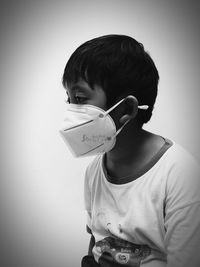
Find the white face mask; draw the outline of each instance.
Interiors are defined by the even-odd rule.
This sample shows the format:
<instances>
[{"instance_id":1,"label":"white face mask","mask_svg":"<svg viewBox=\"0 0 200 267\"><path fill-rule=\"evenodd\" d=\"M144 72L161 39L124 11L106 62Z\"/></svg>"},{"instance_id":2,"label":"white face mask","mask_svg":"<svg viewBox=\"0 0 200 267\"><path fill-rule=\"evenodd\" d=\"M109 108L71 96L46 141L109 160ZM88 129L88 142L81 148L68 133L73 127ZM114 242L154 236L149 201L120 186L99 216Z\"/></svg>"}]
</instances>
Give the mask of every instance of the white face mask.
<instances>
[{"instance_id":1,"label":"white face mask","mask_svg":"<svg viewBox=\"0 0 200 267\"><path fill-rule=\"evenodd\" d=\"M98 107L91 105L83 104L85 105L71 104L67 104L67 116L65 120L62 128L60 131L61 135L75 157L89 156L93 156L102 153L110 151L114 146L116 141L116 137L128 121L118 130L116 132L116 127L114 122L109 113L125 99L123 99L106 111ZM149 107L145 105L146 106L137 106L141 109L146 109Z\"/></svg>"}]
</instances>

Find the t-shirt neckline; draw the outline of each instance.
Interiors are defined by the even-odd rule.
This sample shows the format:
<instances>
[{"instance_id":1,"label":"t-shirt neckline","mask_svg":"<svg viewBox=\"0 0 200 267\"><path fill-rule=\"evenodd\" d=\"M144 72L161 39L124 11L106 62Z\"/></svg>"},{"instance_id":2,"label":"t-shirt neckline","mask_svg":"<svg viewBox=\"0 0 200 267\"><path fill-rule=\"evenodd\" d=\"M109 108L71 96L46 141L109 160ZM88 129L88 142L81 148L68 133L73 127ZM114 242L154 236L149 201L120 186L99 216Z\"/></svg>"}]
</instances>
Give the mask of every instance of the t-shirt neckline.
<instances>
[{"instance_id":1,"label":"t-shirt neckline","mask_svg":"<svg viewBox=\"0 0 200 267\"><path fill-rule=\"evenodd\" d=\"M105 154L103 155L102 160L102 166L105 177L108 182L114 184L125 184L133 181L142 176L152 168L172 145L173 145L173 142L170 140L166 138L162 137L163 138L165 142L161 148L159 150L145 166L137 172L134 176L132 175L125 177L122 179L115 179L108 174L105 165Z\"/></svg>"}]
</instances>

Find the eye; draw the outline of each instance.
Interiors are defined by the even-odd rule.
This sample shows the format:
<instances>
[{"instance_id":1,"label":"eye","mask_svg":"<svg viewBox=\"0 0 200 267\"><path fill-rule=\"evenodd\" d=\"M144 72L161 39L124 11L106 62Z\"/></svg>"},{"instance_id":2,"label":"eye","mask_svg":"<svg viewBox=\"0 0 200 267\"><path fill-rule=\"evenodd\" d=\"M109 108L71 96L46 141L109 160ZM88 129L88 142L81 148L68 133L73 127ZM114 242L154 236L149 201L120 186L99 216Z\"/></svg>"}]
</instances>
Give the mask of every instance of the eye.
<instances>
[{"instance_id":1,"label":"eye","mask_svg":"<svg viewBox=\"0 0 200 267\"><path fill-rule=\"evenodd\" d=\"M75 100L77 104L84 104L87 100L87 98L82 96L75 96Z\"/></svg>"},{"instance_id":2,"label":"eye","mask_svg":"<svg viewBox=\"0 0 200 267\"><path fill-rule=\"evenodd\" d=\"M65 103L70 104L71 102L68 92L66 90L66 97L65 101L64 99Z\"/></svg>"}]
</instances>

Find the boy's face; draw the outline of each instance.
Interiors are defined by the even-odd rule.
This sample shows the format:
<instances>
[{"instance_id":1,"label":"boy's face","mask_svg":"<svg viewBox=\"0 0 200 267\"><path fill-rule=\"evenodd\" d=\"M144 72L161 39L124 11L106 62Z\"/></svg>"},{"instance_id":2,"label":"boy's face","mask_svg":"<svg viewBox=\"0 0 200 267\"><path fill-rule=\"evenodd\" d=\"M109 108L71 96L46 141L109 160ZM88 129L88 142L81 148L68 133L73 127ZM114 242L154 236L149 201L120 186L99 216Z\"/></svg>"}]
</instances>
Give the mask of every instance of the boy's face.
<instances>
[{"instance_id":1,"label":"boy's face","mask_svg":"<svg viewBox=\"0 0 200 267\"><path fill-rule=\"evenodd\" d=\"M77 83L73 83L67 86L66 84L66 94L67 92L69 102L75 104L88 104L96 106L101 108L105 110L107 109L106 104L106 95L102 88L101 87L96 85L93 89L83 80L79 80Z\"/></svg>"},{"instance_id":2,"label":"boy's face","mask_svg":"<svg viewBox=\"0 0 200 267\"><path fill-rule=\"evenodd\" d=\"M87 104L91 105L96 106L104 110L108 110L107 103L107 99L106 95L104 91L100 86L96 85L95 85L93 89L88 85L88 83L81 79L77 81L79 82L69 84L65 86L68 99L69 103L78 104ZM114 121L117 129L118 129L122 126L119 122L121 111L119 114L119 108L117 107L118 108L110 112L110 115Z\"/></svg>"}]
</instances>

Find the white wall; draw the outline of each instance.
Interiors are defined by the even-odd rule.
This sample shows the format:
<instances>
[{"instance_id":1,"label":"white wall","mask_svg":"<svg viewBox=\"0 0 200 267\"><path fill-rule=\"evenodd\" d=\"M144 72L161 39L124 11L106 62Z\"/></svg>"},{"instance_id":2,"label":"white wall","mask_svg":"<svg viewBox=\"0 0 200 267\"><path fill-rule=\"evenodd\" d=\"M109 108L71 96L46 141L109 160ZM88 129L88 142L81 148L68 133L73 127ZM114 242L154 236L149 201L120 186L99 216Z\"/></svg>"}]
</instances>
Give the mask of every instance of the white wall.
<instances>
[{"instance_id":1,"label":"white wall","mask_svg":"<svg viewBox=\"0 0 200 267\"><path fill-rule=\"evenodd\" d=\"M9 267L67 267L80 266L80 259L86 252L89 238L85 231L85 218L83 200L83 183L84 171L91 158L81 159L72 158L58 132L65 110L64 102L65 94L60 83L64 67L68 58L77 46L89 39L103 34L118 33L131 35L143 43L152 56L159 70L161 77L157 102L153 118L146 128L152 131L172 139L181 144L199 159L199 137L200 133L199 124L199 88L200 80L199 69L200 65L199 40L199 4L195 1L168 1L160 0L136 1L132 0L50 1L16 1L1 1L0 14L1 20L0 81L1 85L0 98L1 175L0 186L0 246L0 260L3 256L10 262L0 266Z\"/></svg>"}]
</instances>

